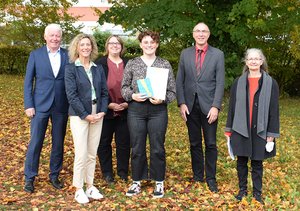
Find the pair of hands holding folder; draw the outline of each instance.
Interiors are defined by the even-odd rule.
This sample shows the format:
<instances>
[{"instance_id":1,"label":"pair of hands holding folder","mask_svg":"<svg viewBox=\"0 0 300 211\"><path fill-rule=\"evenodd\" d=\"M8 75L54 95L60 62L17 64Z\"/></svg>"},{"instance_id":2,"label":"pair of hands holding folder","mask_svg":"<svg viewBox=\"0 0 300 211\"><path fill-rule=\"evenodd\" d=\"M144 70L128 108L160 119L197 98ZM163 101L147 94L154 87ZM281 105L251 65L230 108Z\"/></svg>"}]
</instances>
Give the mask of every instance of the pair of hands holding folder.
<instances>
[{"instance_id":1,"label":"pair of hands holding folder","mask_svg":"<svg viewBox=\"0 0 300 211\"><path fill-rule=\"evenodd\" d=\"M163 103L163 100L158 99L151 97L149 98L146 94L140 93L133 93L132 95L132 99L136 101L137 102L143 102L147 100L148 98L149 100L152 104L157 105Z\"/></svg>"}]
</instances>

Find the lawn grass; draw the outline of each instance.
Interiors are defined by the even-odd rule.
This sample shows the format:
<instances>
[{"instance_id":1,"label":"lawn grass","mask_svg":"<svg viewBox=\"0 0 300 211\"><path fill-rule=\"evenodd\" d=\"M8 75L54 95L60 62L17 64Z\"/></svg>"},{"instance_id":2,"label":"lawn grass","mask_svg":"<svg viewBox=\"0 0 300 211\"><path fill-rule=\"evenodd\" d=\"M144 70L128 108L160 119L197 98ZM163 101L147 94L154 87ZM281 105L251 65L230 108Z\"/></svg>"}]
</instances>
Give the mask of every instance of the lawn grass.
<instances>
[{"instance_id":1,"label":"lawn grass","mask_svg":"<svg viewBox=\"0 0 300 211\"><path fill-rule=\"evenodd\" d=\"M273 210L300 210L300 189L299 185L300 175L300 154L298 150L300 146L299 140L300 134L300 99L285 98L280 100L280 110L281 136L277 141L277 157L264 161L263 194L266 205L262 206L252 201L251 193L243 202L238 202L233 198L239 188L235 169L236 163L229 158L223 133L227 111L228 97L224 99L223 109L220 114L218 133L218 155L217 178L220 191L218 194L212 194L208 189L205 183L193 183L189 180L192 176L187 130L185 124L181 119L175 102L169 106L169 121L166 139L167 167L165 186L165 197L161 199L153 199L151 195L154 183L150 181L143 182L142 193L139 197L127 198L125 192L130 184L118 180L114 185L107 185L101 178L98 160L96 170L95 186L99 187L106 198L100 201L93 201L86 205L79 205L73 200L74 188L72 187L73 145L69 127L65 142L64 164L61 176L64 180L66 187L60 191L54 190L48 182L49 164L49 154L51 139L48 131L42 152L40 164L39 175L36 179L36 193L28 194L23 191L23 170L24 160L30 133L29 119L25 116L23 106L23 76L0 75L0 100L1 104L0 111L1 118L0 127L0 210L28 210L32 209L47 210L123 210L127 209L156 210L185 210L189 209L204 210L225 210L229 209L254 210L260 209ZM251 178L249 174L249 190L252 190Z\"/></svg>"}]
</instances>

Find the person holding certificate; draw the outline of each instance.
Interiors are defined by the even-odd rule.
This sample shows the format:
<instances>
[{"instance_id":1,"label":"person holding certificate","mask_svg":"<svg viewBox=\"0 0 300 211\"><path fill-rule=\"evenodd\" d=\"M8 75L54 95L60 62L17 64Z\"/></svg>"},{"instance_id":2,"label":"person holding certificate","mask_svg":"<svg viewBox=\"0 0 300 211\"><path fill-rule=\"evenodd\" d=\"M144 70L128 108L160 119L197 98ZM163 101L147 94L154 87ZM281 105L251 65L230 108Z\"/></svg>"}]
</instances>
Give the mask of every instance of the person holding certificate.
<instances>
[{"instance_id":1,"label":"person holding certificate","mask_svg":"<svg viewBox=\"0 0 300 211\"><path fill-rule=\"evenodd\" d=\"M142 56L129 60L125 68L122 84L121 92L123 97L129 104L127 117L130 136L131 148L131 163L133 183L125 194L128 196L138 195L141 191L141 180L152 179L156 181L156 185L153 194L153 198L161 198L164 194L164 184L166 164L165 151L164 145L165 139L165 134L167 129L168 117L167 104L176 99L176 86L171 64L166 60L156 56L156 51L159 45L159 33L151 31L144 31L139 34L138 38L143 54ZM150 97L146 94L141 92L138 86L138 81L145 79L149 72L155 72L156 76L161 73L163 77L166 72L168 68L167 74L165 90L159 90L159 93L165 93L165 96L159 98L154 95ZM146 154L146 145L147 135L149 135L150 149L150 167L148 170L148 164ZM154 82L151 86L155 86ZM149 87L144 87L148 90Z\"/></svg>"},{"instance_id":2,"label":"person holding certificate","mask_svg":"<svg viewBox=\"0 0 300 211\"><path fill-rule=\"evenodd\" d=\"M245 57L245 64L242 75L236 79L231 88L228 116L225 131L225 136L230 139L233 155L237 157L237 169L239 185L239 193L235 196L237 200L241 200L247 196L248 160L251 160L253 191L253 196L255 200L263 204L263 201L261 196L262 192L263 160L272 157L276 155L275 138L279 138L279 90L277 82L267 73L268 69L266 59L261 50L254 48L246 50Z\"/></svg>"}]
</instances>

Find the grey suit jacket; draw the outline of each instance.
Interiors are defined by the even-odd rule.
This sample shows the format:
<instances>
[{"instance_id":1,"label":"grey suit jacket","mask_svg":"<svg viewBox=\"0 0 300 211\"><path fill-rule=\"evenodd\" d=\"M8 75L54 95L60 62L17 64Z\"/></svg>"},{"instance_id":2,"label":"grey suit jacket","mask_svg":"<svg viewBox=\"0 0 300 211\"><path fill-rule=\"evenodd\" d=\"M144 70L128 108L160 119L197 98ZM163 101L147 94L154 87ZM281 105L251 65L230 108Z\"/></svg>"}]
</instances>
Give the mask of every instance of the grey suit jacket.
<instances>
[{"instance_id":1,"label":"grey suit jacket","mask_svg":"<svg viewBox=\"0 0 300 211\"><path fill-rule=\"evenodd\" d=\"M215 107L221 109L222 100L224 92L225 69L224 64L224 53L220 50L209 45L199 76L197 78L195 63L195 54L196 48L193 46L183 50L181 53L178 69L176 81L176 90L178 107L182 104L186 104L190 113L192 110L195 98L195 94L197 93L199 102L201 109L204 114L208 114L211 107Z\"/></svg>"}]
</instances>

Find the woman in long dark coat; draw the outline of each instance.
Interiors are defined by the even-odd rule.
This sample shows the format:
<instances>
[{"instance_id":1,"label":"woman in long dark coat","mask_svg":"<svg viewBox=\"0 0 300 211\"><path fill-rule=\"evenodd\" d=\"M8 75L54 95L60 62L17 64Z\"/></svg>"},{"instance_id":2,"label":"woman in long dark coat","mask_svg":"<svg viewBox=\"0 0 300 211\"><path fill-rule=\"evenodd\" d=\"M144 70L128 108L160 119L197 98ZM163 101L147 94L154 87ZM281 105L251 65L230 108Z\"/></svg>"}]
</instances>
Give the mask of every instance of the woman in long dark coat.
<instances>
[{"instance_id":1,"label":"woman in long dark coat","mask_svg":"<svg viewBox=\"0 0 300 211\"><path fill-rule=\"evenodd\" d=\"M247 50L245 54L245 64L243 73L240 77L236 79L231 89L229 108L225 132L225 136L230 139L233 153L237 158L237 168L239 184L239 193L235 196L239 201L247 195L248 160L251 159L253 190L253 198L263 204L262 195L263 160L275 156L276 152L275 139L279 137L279 90L277 82L267 73L267 65L265 57L260 49L251 48Z\"/></svg>"}]
</instances>

